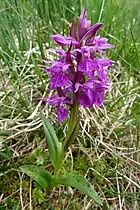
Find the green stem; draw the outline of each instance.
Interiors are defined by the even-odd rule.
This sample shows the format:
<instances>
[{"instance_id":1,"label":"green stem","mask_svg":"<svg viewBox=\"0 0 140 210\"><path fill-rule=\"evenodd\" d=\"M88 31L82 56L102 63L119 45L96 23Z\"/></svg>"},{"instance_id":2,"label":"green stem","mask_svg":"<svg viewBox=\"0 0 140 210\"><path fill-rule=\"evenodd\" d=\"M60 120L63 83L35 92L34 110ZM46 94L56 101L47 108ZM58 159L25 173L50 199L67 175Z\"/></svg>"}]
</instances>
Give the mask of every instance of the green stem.
<instances>
[{"instance_id":1,"label":"green stem","mask_svg":"<svg viewBox=\"0 0 140 210\"><path fill-rule=\"evenodd\" d=\"M74 103L72 108L69 122L68 127L67 133L66 136L64 143L64 150L66 151L67 149L75 138L76 138L76 134L78 133L79 128L78 124L79 126L79 119L78 115L79 105L77 99L76 99Z\"/></svg>"}]
</instances>

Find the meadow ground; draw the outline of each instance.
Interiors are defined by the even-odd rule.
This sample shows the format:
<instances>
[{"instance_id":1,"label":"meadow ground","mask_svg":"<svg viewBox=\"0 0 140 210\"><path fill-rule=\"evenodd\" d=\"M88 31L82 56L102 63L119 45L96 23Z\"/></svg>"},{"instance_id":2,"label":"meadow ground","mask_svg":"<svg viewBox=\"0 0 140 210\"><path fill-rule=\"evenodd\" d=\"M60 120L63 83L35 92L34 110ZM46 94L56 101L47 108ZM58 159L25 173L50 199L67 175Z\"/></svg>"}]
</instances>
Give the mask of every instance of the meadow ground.
<instances>
[{"instance_id":1,"label":"meadow ground","mask_svg":"<svg viewBox=\"0 0 140 210\"><path fill-rule=\"evenodd\" d=\"M36 210L49 209L68 209L81 209L85 210L89 209L122 210L136 210L140 209L140 72L140 38L139 34L140 24L140 0L71 0L29 0L25 1L19 0L0 0L0 129L0 209L5 210L32 209ZM73 16L78 17L82 8L86 8L88 12L88 17L93 23L102 21L105 25L100 31L101 34L108 38L110 43L114 45L114 49L108 51L108 57L115 61L115 65L111 68L109 73L111 86L110 91L106 94L104 106L99 108L95 107L91 109L85 108L81 108L81 119L79 136L67 153L64 166L64 170L71 171L76 171L86 176L94 186L97 192L100 194L103 201L103 207L101 207L89 198L70 188L68 189L61 186L52 190L52 192L42 191L36 183L18 170L19 166L31 163L51 169L43 131L39 111L40 108L44 110L53 124L60 139L65 133L67 122L59 124L53 107L49 107L41 103L38 98L50 94L48 86L48 75L42 70L45 66L44 61L51 61L55 56L54 50L56 46L50 38L50 34L58 33L67 34Z\"/></svg>"}]
</instances>

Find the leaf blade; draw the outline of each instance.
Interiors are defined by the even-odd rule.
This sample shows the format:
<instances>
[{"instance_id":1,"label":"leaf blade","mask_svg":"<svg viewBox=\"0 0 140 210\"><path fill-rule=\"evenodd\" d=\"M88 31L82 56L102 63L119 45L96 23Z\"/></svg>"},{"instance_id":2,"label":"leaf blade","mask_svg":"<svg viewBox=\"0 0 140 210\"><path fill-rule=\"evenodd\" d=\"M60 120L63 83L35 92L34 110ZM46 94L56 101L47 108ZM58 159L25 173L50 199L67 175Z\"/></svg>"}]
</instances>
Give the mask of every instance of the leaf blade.
<instances>
[{"instance_id":1,"label":"leaf blade","mask_svg":"<svg viewBox=\"0 0 140 210\"><path fill-rule=\"evenodd\" d=\"M81 193L85 194L93 199L98 203L101 205L102 205L102 202L100 198L97 193L93 187L88 181L87 179L80 175L70 174L65 174L67 175L62 175L59 179L58 181L60 185L61 184L62 184L66 186L70 186L75 188L79 190Z\"/></svg>"},{"instance_id":2,"label":"leaf blade","mask_svg":"<svg viewBox=\"0 0 140 210\"><path fill-rule=\"evenodd\" d=\"M43 122L44 132L45 130L45 135L47 139L47 142L49 150L49 155L51 160L53 164L55 169L57 170L59 169L63 159L63 148L62 143L58 140L57 136L53 127L49 121L44 115L41 111L41 117Z\"/></svg>"},{"instance_id":3,"label":"leaf blade","mask_svg":"<svg viewBox=\"0 0 140 210\"><path fill-rule=\"evenodd\" d=\"M55 167L56 161L57 160L56 149L55 149L53 141L49 132L47 128L43 122L43 126L45 134L47 141L47 143L49 151L49 155L50 159L52 162L54 167Z\"/></svg>"},{"instance_id":4,"label":"leaf blade","mask_svg":"<svg viewBox=\"0 0 140 210\"><path fill-rule=\"evenodd\" d=\"M53 185L53 179L51 174L50 173L50 172L43 168L33 165L23 165L25 166L21 166L20 169L21 171L30 177L40 185L43 189L47 189L52 187Z\"/></svg>"}]
</instances>

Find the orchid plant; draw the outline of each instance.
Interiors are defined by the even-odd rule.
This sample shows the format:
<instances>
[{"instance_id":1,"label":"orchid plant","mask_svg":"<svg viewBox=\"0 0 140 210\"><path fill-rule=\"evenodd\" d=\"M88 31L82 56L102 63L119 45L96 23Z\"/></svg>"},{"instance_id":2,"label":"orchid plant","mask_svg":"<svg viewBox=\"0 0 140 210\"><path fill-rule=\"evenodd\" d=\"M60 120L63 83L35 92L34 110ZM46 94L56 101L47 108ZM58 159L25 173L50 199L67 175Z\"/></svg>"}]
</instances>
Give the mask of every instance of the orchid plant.
<instances>
[{"instance_id":1,"label":"orchid plant","mask_svg":"<svg viewBox=\"0 0 140 210\"><path fill-rule=\"evenodd\" d=\"M91 26L91 21L87 20L87 11L83 9L77 24L75 19L73 19L70 29L70 33L68 37L58 34L50 36L59 46L64 47L56 50L60 57L59 60L53 61L51 66L45 68L45 71L49 72L50 76L50 89L54 90L54 95L46 98L41 98L42 102L43 100L56 107L58 119L61 122L67 118L70 114L68 125L68 127L65 139L63 143L58 139L52 126L42 112L42 118L49 151L50 159L54 167L54 171L53 175L45 169L34 166L22 166L21 170L35 180L38 184L44 188L52 188L60 184L73 187L94 199L100 204L102 203L99 197L91 184L82 176L68 173L64 174L61 170L64 158L64 154L75 139L78 133L80 117L79 110L79 106L89 107L93 107L94 104L100 106L103 104L105 92L109 89L109 81L107 75L108 69L113 63L113 61L105 57L105 51L113 46L108 43L108 38L103 38L97 35L98 30L102 27L103 23L97 23Z\"/></svg>"}]
</instances>

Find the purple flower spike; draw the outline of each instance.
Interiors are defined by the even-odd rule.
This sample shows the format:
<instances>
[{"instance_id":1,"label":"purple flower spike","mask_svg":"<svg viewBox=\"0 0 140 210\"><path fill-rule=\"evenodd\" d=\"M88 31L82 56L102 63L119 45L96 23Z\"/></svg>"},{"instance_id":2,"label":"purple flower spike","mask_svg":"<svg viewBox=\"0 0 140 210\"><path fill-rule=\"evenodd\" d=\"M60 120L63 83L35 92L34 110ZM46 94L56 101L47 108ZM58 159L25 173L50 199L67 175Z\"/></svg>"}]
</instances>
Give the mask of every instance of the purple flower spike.
<instances>
[{"instance_id":1,"label":"purple flower spike","mask_svg":"<svg viewBox=\"0 0 140 210\"><path fill-rule=\"evenodd\" d=\"M60 57L58 60L53 61L51 66L45 69L50 75L50 88L54 90L55 93L56 94L48 98L41 98L42 101L45 101L52 105L56 107L58 118L59 121L63 121L68 115L68 107L73 108L75 103L78 99L79 105L86 107L91 107L94 105L100 106L103 104L105 92L109 89L109 80L107 74L109 70L109 67L113 65L113 61L109 59L104 56L107 49L114 47L108 43L108 39L96 35L98 31L103 24L101 23L97 23L91 26L91 21L87 20L87 10L83 9L78 21L78 26L76 23L75 19L73 19L70 29L70 33L68 37L58 34L50 36L56 43L61 46L66 46L66 49L62 49L60 48L56 50Z\"/></svg>"}]
</instances>

